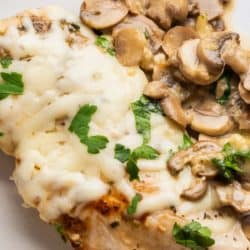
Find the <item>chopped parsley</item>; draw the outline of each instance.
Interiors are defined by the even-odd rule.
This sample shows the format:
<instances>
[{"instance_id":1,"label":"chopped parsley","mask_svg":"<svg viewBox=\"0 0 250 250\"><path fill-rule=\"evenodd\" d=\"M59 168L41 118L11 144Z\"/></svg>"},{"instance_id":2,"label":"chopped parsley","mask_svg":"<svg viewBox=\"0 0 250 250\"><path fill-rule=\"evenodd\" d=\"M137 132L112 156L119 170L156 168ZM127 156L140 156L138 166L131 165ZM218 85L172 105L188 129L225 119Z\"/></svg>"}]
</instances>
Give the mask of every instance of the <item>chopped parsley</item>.
<instances>
[{"instance_id":1,"label":"chopped parsley","mask_svg":"<svg viewBox=\"0 0 250 250\"><path fill-rule=\"evenodd\" d=\"M145 144L149 142L151 135L151 126L150 121L151 113L158 113L162 114L162 111L159 102L155 102L143 96L139 99L139 100L133 103L132 104L132 110L134 114L137 132L143 136L143 143Z\"/></svg>"},{"instance_id":2,"label":"chopped parsley","mask_svg":"<svg viewBox=\"0 0 250 250\"><path fill-rule=\"evenodd\" d=\"M56 231L57 231L64 242L67 242L67 238L65 236L65 231L63 225L61 224L56 223L55 225L54 223L54 227Z\"/></svg>"},{"instance_id":3,"label":"chopped parsley","mask_svg":"<svg viewBox=\"0 0 250 250\"><path fill-rule=\"evenodd\" d=\"M120 144L116 144L115 149L115 159L116 159L123 163L129 160L130 154L131 154L131 150Z\"/></svg>"},{"instance_id":4,"label":"chopped parsley","mask_svg":"<svg viewBox=\"0 0 250 250\"><path fill-rule=\"evenodd\" d=\"M242 173L244 171L243 170L240 166L246 159L250 159L250 150L244 151L238 151L234 149L233 148L230 143L228 143L224 145L222 152L224 157L221 159L216 158L212 159L212 163L219 169L220 173L220 174L225 180L230 181L234 180L237 175Z\"/></svg>"},{"instance_id":5,"label":"chopped parsley","mask_svg":"<svg viewBox=\"0 0 250 250\"><path fill-rule=\"evenodd\" d=\"M80 108L80 109L73 119L69 128L69 132L70 131L76 134L79 138L81 143L86 145L88 149L88 152L92 154L98 154L101 150L106 148L107 143L109 142L107 138L104 136L99 135L91 136L88 135L90 129L89 124L93 115L97 110L97 106L87 104Z\"/></svg>"},{"instance_id":6,"label":"chopped parsley","mask_svg":"<svg viewBox=\"0 0 250 250\"><path fill-rule=\"evenodd\" d=\"M115 149L115 158L121 162L123 163L127 162L126 166L126 170L130 177L131 181L136 179L139 180L139 169L137 165L137 161L140 159L148 159L148 160L157 158L159 154L155 149L147 145L143 145L138 147L134 150L131 153L131 150L120 144L116 144Z\"/></svg>"},{"instance_id":7,"label":"chopped parsley","mask_svg":"<svg viewBox=\"0 0 250 250\"><path fill-rule=\"evenodd\" d=\"M211 238L211 230L207 227L203 227L199 222L193 221L192 222L182 227L176 223L175 224L172 230L172 234L177 244L184 246L191 249L192 250L205 250L209 247L213 245L215 243L214 239Z\"/></svg>"},{"instance_id":8,"label":"chopped parsley","mask_svg":"<svg viewBox=\"0 0 250 250\"><path fill-rule=\"evenodd\" d=\"M217 99L217 102L222 105L225 105L228 101L231 94L231 86L230 84L231 76L228 72L227 74L224 74L220 79L216 85L221 84L225 85L225 87L223 95Z\"/></svg>"},{"instance_id":9,"label":"chopped parsley","mask_svg":"<svg viewBox=\"0 0 250 250\"><path fill-rule=\"evenodd\" d=\"M112 56L115 56L116 55L115 50L110 39L107 39L109 38L103 35L96 37L96 39L95 44L103 49L109 54Z\"/></svg>"},{"instance_id":10,"label":"chopped parsley","mask_svg":"<svg viewBox=\"0 0 250 250\"><path fill-rule=\"evenodd\" d=\"M145 28L144 35L147 40L151 37L150 36L149 31L146 29Z\"/></svg>"},{"instance_id":11,"label":"chopped parsley","mask_svg":"<svg viewBox=\"0 0 250 250\"><path fill-rule=\"evenodd\" d=\"M4 133L2 132L0 132L0 137L3 137L4 135Z\"/></svg>"},{"instance_id":12,"label":"chopped parsley","mask_svg":"<svg viewBox=\"0 0 250 250\"><path fill-rule=\"evenodd\" d=\"M0 63L3 69L5 69L9 68L9 67L12 63L12 59L9 57L5 57L0 59Z\"/></svg>"},{"instance_id":13,"label":"chopped parsley","mask_svg":"<svg viewBox=\"0 0 250 250\"><path fill-rule=\"evenodd\" d=\"M193 142L190 136L186 133L184 133L183 136L183 141L181 147L180 145L178 149L181 150L185 150L192 146L193 144Z\"/></svg>"},{"instance_id":14,"label":"chopped parsley","mask_svg":"<svg viewBox=\"0 0 250 250\"><path fill-rule=\"evenodd\" d=\"M142 195L140 194L136 194L133 198L130 204L127 209L127 214L130 216L136 213L137 208L138 204L142 199Z\"/></svg>"},{"instance_id":15,"label":"chopped parsley","mask_svg":"<svg viewBox=\"0 0 250 250\"><path fill-rule=\"evenodd\" d=\"M14 72L8 73L3 72L2 71L1 76L3 80L2 84L0 84L0 100L7 98L10 95L19 95L23 94L24 88L24 84L22 80L22 75L18 73Z\"/></svg>"}]
</instances>

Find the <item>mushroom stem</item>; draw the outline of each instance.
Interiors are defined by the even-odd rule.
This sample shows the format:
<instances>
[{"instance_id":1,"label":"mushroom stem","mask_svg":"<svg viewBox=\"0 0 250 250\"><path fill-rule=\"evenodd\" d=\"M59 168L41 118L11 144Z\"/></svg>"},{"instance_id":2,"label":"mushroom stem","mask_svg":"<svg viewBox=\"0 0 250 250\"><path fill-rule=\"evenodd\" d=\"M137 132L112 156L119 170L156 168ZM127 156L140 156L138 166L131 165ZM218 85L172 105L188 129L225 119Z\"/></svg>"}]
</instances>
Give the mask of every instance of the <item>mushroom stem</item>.
<instances>
[{"instance_id":1,"label":"mushroom stem","mask_svg":"<svg viewBox=\"0 0 250 250\"><path fill-rule=\"evenodd\" d=\"M202 198L203 198L206 193L208 189L208 184L206 180L206 178L197 178L191 186L192 187L190 187L182 192L181 195L182 198L185 199L192 201L196 201L201 199Z\"/></svg>"}]
</instances>

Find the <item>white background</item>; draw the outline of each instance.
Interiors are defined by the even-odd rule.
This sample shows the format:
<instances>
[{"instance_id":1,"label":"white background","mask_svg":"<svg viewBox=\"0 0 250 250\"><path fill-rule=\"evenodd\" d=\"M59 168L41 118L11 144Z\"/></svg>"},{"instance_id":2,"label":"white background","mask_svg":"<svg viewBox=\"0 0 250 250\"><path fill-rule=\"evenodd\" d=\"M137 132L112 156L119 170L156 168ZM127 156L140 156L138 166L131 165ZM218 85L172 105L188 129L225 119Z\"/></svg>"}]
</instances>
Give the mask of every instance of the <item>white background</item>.
<instances>
[{"instance_id":1,"label":"white background","mask_svg":"<svg viewBox=\"0 0 250 250\"><path fill-rule=\"evenodd\" d=\"M9 179L13 170L14 162L9 158L0 153L0 249L9 250L68 250L72 248L64 244L52 227L45 224L39 219L37 213L31 209L26 209L21 207L22 202L17 194L15 186ZM0 0L0 17L4 17L11 16L24 9L44 6L50 4L59 4L63 6L78 15L81 2L81 0ZM237 9L235 13L227 16L227 19L230 24L229 26L235 30L245 33L245 37L250 37L250 16L248 13L250 9L250 0L236 0Z\"/></svg>"}]
</instances>

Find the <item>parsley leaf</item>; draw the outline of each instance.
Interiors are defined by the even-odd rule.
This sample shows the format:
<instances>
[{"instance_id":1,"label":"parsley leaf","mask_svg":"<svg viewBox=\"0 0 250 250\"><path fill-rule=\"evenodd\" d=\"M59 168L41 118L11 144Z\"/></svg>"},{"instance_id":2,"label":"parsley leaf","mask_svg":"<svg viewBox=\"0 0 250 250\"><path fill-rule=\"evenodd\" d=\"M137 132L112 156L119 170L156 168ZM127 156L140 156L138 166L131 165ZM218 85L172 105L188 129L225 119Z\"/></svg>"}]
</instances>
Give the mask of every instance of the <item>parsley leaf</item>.
<instances>
[{"instance_id":1,"label":"parsley leaf","mask_svg":"<svg viewBox=\"0 0 250 250\"><path fill-rule=\"evenodd\" d=\"M88 134L90 129L89 124L94 113L97 111L97 106L87 104L80 108L80 109L73 119L69 128L69 132L70 131L76 134L79 138L81 143L86 145L88 149L88 152L92 154L96 154L100 152L102 149L106 148L107 143L109 142L107 138L103 136L99 135L89 137Z\"/></svg>"},{"instance_id":2,"label":"parsley leaf","mask_svg":"<svg viewBox=\"0 0 250 250\"><path fill-rule=\"evenodd\" d=\"M218 87L218 83L219 84L225 88L223 95L217 99L217 102L222 105L225 105L228 101L231 94L231 84L230 86L231 75L228 73L227 73L223 75L219 80L217 84Z\"/></svg>"},{"instance_id":3,"label":"parsley leaf","mask_svg":"<svg viewBox=\"0 0 250 250\"><path fill-rule=\"evenodd\" d=\"M107 138L104 136L96 135L98 136L93 136L86 138L88 139L84 142L88 147L88 152L92 154L97 154L101 151L99 150L105 149L108 142L109 142Z\"/></svg>"},{"instance_id":4,"label":"parsley leaf","mask_svg":"<svg viewBox=\"0 0 250 250\"><path fill-rule=\"evenodd\" d=\"M142 195L140 194L136 194L133 198L130 204L127 209L127 214L131 216L132 215L136 213L137 208L138 204L142 199Z\"/></svg>"},{"instance_id":5,"label":"parsley leaf","mask_svg":"<svg viewBox=\"0 0 250 250\"><path fill-rule=\"evenodd\" d=\"M115 149L115 159L116 159L123 163L129 160L130 154L131 154L131 150L120 144L116 144Z\"/></svg>"},{"instance_id":6,"label":"parsley leaf","mask_svg":"<svg viewBox=\"0 0 250 250\"><path fill-rule=\"evenodd\" d=\"M136 160L131 158L132 159L129 159L127 163L126 170L129 175L130 179L130 181L137 180L139 180L139 168L138 168Z\"/></svg>"},{"instance_id":7,"label":"parsley leaf","mask_svg":"<svg viewBox=\"0 0 250 250\"><path fill-rule=\"evenodd\" d=\"M228 181L232 181L237 175L242 173L243 171L241 167L240 166L242 162L247 159L250 159L250 150L244 151L240 151L234 150L230 143L228 143L224 145L222 152L225 158L221 159L217 159L217 158L212 159L212 163L219 169L221 176L227 180Z\"/></svg>"},{"instance_id":8,"label":"parsley leaf","mask_svg":"<svg viewBox=\"0 0 250 250\"><path fill-rule=\"evenodd\" d=\"M193 144L193 142L191 138L188 134L184 133L183 136L183 141L181 146L179 146L179 150L185 150L192 146Z\"/></svg>"},{"instance_id":9,"label":"parsley leaf","mask_svg":"<svg viewBox=\"0 0 250 250\"><path fill-rule=\"evenodd\" d=\"M137 161L140 159L148 159L148 160L157 158L159 154L155 149L150 146L147 145L143 145L138 147L134 150L131 153L131 150L120 144L116 144L115 149L115 158L119 160L119 161L123 163L127 162L126 166L126 170L130 177L130 180L139 179L139 169L137 165Z\"/></svg>"},{"instance_id":10,"label":"parsley leaf","mask_svg":"<svg viewBox=\"0 0 250 250\"><path fill-rule=\"evenodd\" d=\"M204 227L199 223L195 221L193 221L183 227L182 227L176 223L175 224L172 230L172 234L177 244L179 244L189 248L192 250L204 250L213 245L215 242L211 237L211 231L208 227Z\"/></svg>"},{"instance_id":11,"label":"parsley leaf","mask_svg":"<svg viewBox=\"0 0 250 250\"><path fill-rule=\"evenodd\" d=\"M155 159L157 158L159 154L155 149L150 146L146 145L142 145L142 146L136 148L132 153L131 157L135 160L142 159L146 159L150 160Z\"/></svg>"},{"instance_id":12,"label":"parsley leaf","mask_svg":"<svg viewBox=\"0 0 250 250\"><path fill-rule=\"evenodd\" d=\"M112 42L108 39L109 38L103 35L96 37L96 39L95 44L103 49L109 54L112 56L115 56L116 55L115 50L113 47Z\"/></svg>"},{"instance_id":13,"label":"parsley leaf","mask_svg":"<svg viewBox=\"0 0 250 250\"><path fill-rule=\"evenodd\" d=\"M54 224L54 227L55 229L59 234L64 242L67 242L67 238L65 236L65 231L63 225L56 223L58 224Z\"/></svg>"},{"instance_id":14,"label":"parsley leaf","mask_svg":"<svg viewBox=\"0 0 250 250\"><path fill-rule=\"evenodd\" d=\"M148 41L150 37L150 35L148 29L145 29L144 34L145 37Z\"/></svg>"},{"instance_id":15,"label":"parsley leaf","mask_svg":"<svg viewBox=\"0 0 250 250\"><path fill-rule=\"evenodd\" d=\"M4 82L1 84L0 85L0 100L7 98L10 95L19 95L23 93L24 89L24 85L22 79L22 75L18 73L14 72L10 73L1 72L1 76Z\"/></svg>"},{"instance_id":16,"label":"parsley leaf","mask_svg":"<svg viewBox=\"0 0 250 250\"><path fill-rule=\"evenodd\" d=\"M12 63L12 59L9 57L5 57L0 59L0 63L3 69L7 69Z\"/></svg>"},{"instance_id":17,"label":"parsley leaf","mask_svg":"<svg viewBox=\"0 0 250 250\"><path fill-rule=\"evenodd\" d=\"M146 97L142 96L139 100L135 102L131 105L133 113L134 113L136 126L137 132L143 136L143 143L145 144L149 142L151 136L150 133L151 128L150 119L151 113L158 113L162 114L162 111L159 103L157 102L152 101Z\"/></svg>"}]
</instances>

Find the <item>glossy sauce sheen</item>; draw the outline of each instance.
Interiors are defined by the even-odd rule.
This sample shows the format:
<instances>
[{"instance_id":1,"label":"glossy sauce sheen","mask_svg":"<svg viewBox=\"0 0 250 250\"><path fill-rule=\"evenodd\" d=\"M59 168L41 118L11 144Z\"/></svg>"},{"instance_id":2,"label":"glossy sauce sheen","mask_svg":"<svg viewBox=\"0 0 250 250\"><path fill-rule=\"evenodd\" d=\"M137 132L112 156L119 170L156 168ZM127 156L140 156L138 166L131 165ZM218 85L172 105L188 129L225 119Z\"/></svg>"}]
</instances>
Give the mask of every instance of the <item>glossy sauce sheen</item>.
<instances>
[{"instance_id":1,"label":"glossy sauce sheen","mask_svg":"<svg viewBox=\"0 0 250 250\"><path fill-rule=\"evenodd\" d=\"M114 150L115 144L120 143L132 149L142 145L142 137L136 132L134 117L130 107L131 103L139 99L147 82L144 73L137 68L127 68L120 65L117 60L94 45L95 35L88 29L81 25L81 32L84 37L85 43L73 43L70 47L67 41L69 33L66 28L62 28L60 21L65 18L68 22L80 23L78 20L59 8L50 7L43 10L52 22L50 30L43 34L37 34L29 17L23 17L23 24L26 30L22 35L17 29L16 25L8 25L8 29L0 38L0 46L10 51L15 59L8 70L0 69L6 72L18 72L22 74L25 87L24 95L18 96L11 96L0 102L0 129L5 135L1 140L0 144L3 149L17 158L17 166L13 176L19 192L28 206L37 208L43 220L50 222L62 215L72 213L73 209L99 199L109 191L111 182L130 201L139 189L143 196L143 200L138 204L137 216L172 206L176 207L178 214L199 220L210 226L218 243L214 249L225 249L225 237L236 230L240 240L235 243L232 239L231 245L240 250L248 244L235 219L228 216L213 219L213 224L199 215L207 211L211 211L219 205L213 190L209 190L206 196L199 202L190 202L182 200L180 196L183 190L189 187L193 179L190 168L186 168L176 179L170 175L166 168L166 163L170 149L176 150L182 142L182 132L176 126L161 115L153 114L151 118L151 139L149 145L159 151L160 155L157 160L139 160L140 177L144 187L140 188L140 183L135 184L130 182L126 173L124 165L114 158ZM86 146L80 143L79 138L68 130L69 125L80 107L86 104L96 105L98 109L90 122L90 135L105 135L109 140L108 146L97 155L87 153Z\"/></svg>"}]
</instances>

